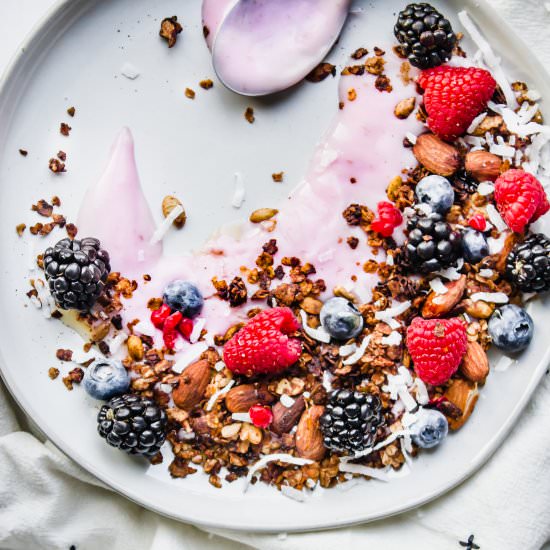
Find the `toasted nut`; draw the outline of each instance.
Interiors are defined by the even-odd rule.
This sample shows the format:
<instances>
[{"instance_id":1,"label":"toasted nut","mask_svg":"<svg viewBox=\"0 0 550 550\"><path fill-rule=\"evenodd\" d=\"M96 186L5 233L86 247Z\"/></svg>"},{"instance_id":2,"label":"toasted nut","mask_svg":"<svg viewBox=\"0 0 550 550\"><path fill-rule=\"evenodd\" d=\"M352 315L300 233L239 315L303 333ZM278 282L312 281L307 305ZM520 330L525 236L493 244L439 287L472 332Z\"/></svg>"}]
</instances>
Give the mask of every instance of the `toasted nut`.
<instances>
[{"instance_id":1,"label":"toasted nut","mask_svg":"<svg viewBox=\"0 0 550 550\"><path fill-rule=\"evenodd\" d=\"M475 302L469 299L463 301L464 308L467 314L477 319L488 319L492 314L495 308L494 304L490 304L486 302L479 300Z\"/></svg>"},{"instance_id":2,"label":"toasted nut","mask_svg":"<svg viewBox=\"0 0 550 550\"><path fill-rule=\"evenodd\" d=\"M471 415L477 402L479 394L478 395L477 384L461 379L454 379L452 382L445 395L448 400L462 411L462 415L458 418L448 418L449 426L452 430L457 430L464 425Z\"/></svg>"},{"instance_id":3,"label":"toasted nut","mask_svg":"<svg viewBox=\"0 0 550 550\"><path fill-rule=\"evenodd\" d=\"M106 322L101 322L97 324L93 327L91 331L90 336L91 341L95 343L104 340L109 333L111 325L110 321L104 321Z\"/></svg>"},{"instance_id":4,"label":"toasted nut","mask_svg":"<svg viewBox=\"0 0 550 550\"><path fill-rule=\"evenodd\" d=\"M352 293L346 289L342 286L338 286L334 287L333 292L334 296L344 298L353 303L357 303L358 299L357 296Z\"/></svg>"},{"instance_id":5,"label":"toasted nut","mask_svg":"<svg viewBox=\"0 0 550 550\"><path fill-rule=\"evenodd\" d=\"M489 371L489 362L485 351L477 341L469 341L468 345L460 367L460 371L464 377L473 382L484 383Z\"/></svg>"},{"instance_id":6,"label":"toasted nut","mask_svg":"<svg viewBox=\"0 0 550 550\"><path fill-rule=\"evenodd\" d=\"M272 431L280 435L284 433L288 433L294 426L297 422L305 408L305 400L303 396L299 396L290 407L286 407L280 402L277 403L272 407L273 419L271 426Z\"/></svg>"},{"instance_id":7,"label":"toasted nut","mask_svg":"<svg viewBox=\"0 0 550 550\"><path fill-rule=\"evenodd\" d=\"M274 402L275 398L267 389L267 387L263 385L251 384L243 384L233 388L225 395L225 403L226 407L231 413L242 412L248 412L251 406L258 404L264 405L268 405Z\"/></svg>"},{"instance_id":8,"label":"toasted nut","mask_svg":"<svg viewBox=\"0 0 550 550\"><path fill-rule=\"evenodd\" d=\"M173 196L165 196L162 202L162 211L165 218L169 216L169 215L176 207L180 206L183 208L181 201L177 198ZM186 214L184 210L178 217L174 220L173 225L179 229L181 229L185 225L186 221Z\"/></svg>"},{"instance_id":9,"label":"toasted nut","mask_svg":"<svg viewBox=\"0 0 550 550\"><path fill-rule=\"evenodd\" d=\"M241 429L242 424L240 423L232 423L234 424L227 425L222 428L221 432L221 436L226 439L236 439Z\"/></svg>"},{"instance_id":10,"label":"toasted nut","mask_svg":"<svg viewBox=\"0 0 550 550\"><path fill-rule=\"evenodd\" d=\"M398 103L395 108L394 113L397 118L402 119L406 119L411 114L415 107L416 101L416 97L412 97L403 100Z\"/></svg>"},{"instance_id":11,"label":"toasted nut","mask_svg":"<svg viewBox=\"0 0 550 550\"><path fill-rule=\"evenodd\" d=\"M306 313L314 315L319 315L320 312L323 305L321 301L310 297L306 297L301 303L301 307Z\"/></svg>"},{"instance_id":12,"label":"toasted nut","mask_svg":"<svg viewBox=\"0 0 550 550\"><path fill-rule=\"evenodd\" d=\"M433 134L427 134L419 135L413 148L413 152L419 163L432 173L443 176L451 176L460 168L460 156L457 149L439 138Z\"/></svg>"},{"instance_id":13,"label":"toasted nut","mask_svg":"<svg viewBox=\"0 0 550 550\"><path fill-rule=\"evenodd\" d=\"M502 131L504 128L504 123L503 119L501 115L497 115L493 116L486 116L476 129L474 130L473 135L478 136L485 136L486 132L489 132L493 130L497 130Z\"/></svg>"},{"instance_id":14,"label":"toasted nut","mask_svg":"<svg viewBox=\"0 0 550 550\"><path fill-rule=\"evenodd\" d=\"M278 209L266 208L261 208L251 213L249 220L253 223L260 223L271 219L278 213Z\"/></svg>"},{"instance_id":15,"label":"toasted nut","mask_svg":"<svg viewBox=\"0 0 550 550\"><path fill-rule=\"evenodd\" d=\"M461 299L466 287L466 276L462 275L459 279L445 284L447 291L445 294L436 294L435 292L431 292L424 305L422 311L422 316L427 319L440 317L453 309Z\"/></svg>"},{"instance_id":16,"label":"toasted nut","mask_svg":"<svg viewBox=\"0 0 550 550\"><path fill-rule=\"evenodd\" d=\"M198 404L203 398L211 377L212 372L208 361L204 360L200 360L186 368L179 377L178 386L173 390L172 395L174 402L178 407L186 410L190 410Z\"/></svg>"},{"instance_id":17,"label":"toasted nut","mask_svg":"<svg viewBox=\"0 0 550 550\"><path fill-rule=\"evenodd\" d=\"M319 425L319 419L324 412L324 407L318 405L314 405L303 413L300 419L296 433L296 449L299 456L316 461L320 461L325 456L326 450L323 443L323 435Z\"/></svg>"},{"instance_id":18,"label":"toasted nut","mask_svg":"<svg viewBox=\"0 0 550 550\"><path fill-rule=\"evenodd\" d=\"M130 357L135 361L141 361L144 356L144 347L141 338L135 335L130 335L127 341L127 346Z\"/></svg>"},{"instance_id":19,"label":"toasted nut","mask_svg":"<svg viewBox=\"0 0 550 550\"><path fill-rule=\"evenodd\" d=\"M304 391L305 385L305 381L300 378L295 377L290 380L286 378L280 380L276 387L275 392L279 395L285 394L291 396L295 396L300 394Z\"/></svg>"},{"instance_id":20,"label":"toasted nut","mask_svg":"<svg viewBox=\"0 0 550 550\"><path fill-rule=\"evenodd\" d=\"M261 429L249 423L246 423L242 425L239 436L242 441L247 441L254 445L259 444L262 440L263 435Z\"/></svg>"},{"instance_id":21,"label":"toasted nut","mask_svg":"<svg viewBox=\"0 0 550 550\"><path fill-rule=\"evenodd\" d=\"M486 181L495 181L499 176L502 162L500 157L484 150L479 150L468 153L465 158L465 168L468 174L470 175L479 182Z\"/></svg>"}]
</instances>

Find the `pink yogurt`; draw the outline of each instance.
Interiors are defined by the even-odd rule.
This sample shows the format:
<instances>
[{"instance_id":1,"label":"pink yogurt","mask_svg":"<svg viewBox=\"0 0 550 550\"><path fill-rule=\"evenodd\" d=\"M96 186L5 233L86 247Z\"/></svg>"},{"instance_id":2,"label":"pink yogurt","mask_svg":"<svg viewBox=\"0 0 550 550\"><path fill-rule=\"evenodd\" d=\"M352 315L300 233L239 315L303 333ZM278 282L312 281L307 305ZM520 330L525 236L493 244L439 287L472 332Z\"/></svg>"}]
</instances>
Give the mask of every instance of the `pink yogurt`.
<instances>
[{"instance_id":1,"label":"pink yogurt","mask_svg":"<svg viewBox=\"0 0 550 550\"><path fill-rule=\"evenodd\" d=\"M342 216L344 209L352 203L366 204L375 211L378 202L386 199L385 191L391 179L413 164L412 152L402 146L406 132L420 133L422 126L413 115L406 120L398 120L393 113L398 101L415 95L414 85L405 86L399 77L399 61L389 53L386 74L390 77L394 91L390 93L376 91L373 76L342 76L340 86L340 98L346 105L337 114L334 122L318 146L305 177L285 203L280 206L275 230L269 233L264 228L243 221L243 231L239 239L224 233L209 240L199 254L180 257L164 256L160 245L148 245L155 228L140 186L133 153L133 144L128 130L124 129L116 141L106 172L96 186L88 192L85 209L80 213L81 234L98 236L112 256L113 268L141 282L143 273L151 274L152 281L140 286L134 297L125 304L124 321L149 319L148 300L153 297L161 297L166 284L175 279L189 280L197 284L206 299L201 317L206 319L206 328L211 335L223 333L234 323L246 319L246 311L257 304L248 303L238 308L232 308L216 296L211 280L216 277L230 281L234 276L239 276L241 266L253 267L264 243L275 238L280 252L274 257L277 266L283 256L295 256L316 266L317 274L312 277L324 279L328 288L325 297L330 296L335 286L343 286L358 294L366 302L378 278L363 271L362 265L373 257L366 243L366 237L360 229L349 227ZM352 234L360 239L360 245L353 251L345 241ZM349 88L355 88L357 95L356 101L347 101ZM118 198L116 208L108 208L114 195ZM258 288L248 284L250 295ZM395 237L402 238L402 230L398 230Z\"/></svg>"}]
</instances>

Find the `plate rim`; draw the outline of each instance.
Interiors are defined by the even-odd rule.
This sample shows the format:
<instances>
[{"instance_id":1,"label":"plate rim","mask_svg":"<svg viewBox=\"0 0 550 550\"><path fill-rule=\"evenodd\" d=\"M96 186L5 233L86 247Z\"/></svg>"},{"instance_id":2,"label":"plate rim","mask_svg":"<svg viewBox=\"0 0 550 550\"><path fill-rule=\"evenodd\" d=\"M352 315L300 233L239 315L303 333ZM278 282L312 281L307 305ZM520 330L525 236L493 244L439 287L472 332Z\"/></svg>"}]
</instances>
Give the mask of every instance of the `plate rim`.
<instances>
[{"instance_id":1,"label":"plate rim","mask_svg":"<svg viewBox=\"0 0 550 550\"><path fill-rule=\"evenodd\" d=\"M544 354L535 369L521 397L493 438L478 452L474 459L443 487L434 490L417 498L410 499L404 504L399 504L378 514L372 514L366 518L359 513L327 524L313 523L300 527L278 524L268 527L244 523L240 525L228 524L223 521L210 521L193 516L193 511L179 514L146 501L105 473L97 472L93 464L72 447L64 442L48 429L34 409L24 396L19 394L11 377L0 349L0 376L14 401L31 420L41 434L51 442L57 450L104 484L112 491L138 505L173 520L195 524L202 527L227 529L238 532L267 533L319 531L346 527L381 520L412 510L430 502L454 489L476 473L493 455L500 447L519 419L524 409L532 398L541 379L550 364L550 346ZM78 4L90 4L94 6L101 0L57 0L34 25L11 58L0 77L0 99L4 96L13 77L24 62L29 50L46 34L48 27L56 21L71 4L71 11ZM530 56L530 50L523 40L501 15L488 5L487 0L464 0L464 9L489 18L505 32L514 37L514 49L521 56L529 59L528 74L535 70L539 73L539 78L545 80L550 88L550 74L538 57Z\"/></svg>"}]
</instances>

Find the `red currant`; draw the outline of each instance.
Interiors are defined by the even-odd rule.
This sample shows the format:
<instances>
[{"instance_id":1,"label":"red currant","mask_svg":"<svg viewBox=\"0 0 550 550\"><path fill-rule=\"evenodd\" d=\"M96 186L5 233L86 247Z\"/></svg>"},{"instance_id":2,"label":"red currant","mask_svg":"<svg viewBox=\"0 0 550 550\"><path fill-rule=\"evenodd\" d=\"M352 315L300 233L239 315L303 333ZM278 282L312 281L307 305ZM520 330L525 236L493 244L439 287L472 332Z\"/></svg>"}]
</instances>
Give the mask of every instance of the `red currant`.
<instances>
[{"instance_id":1,"label":"red currant","mask_svg":"<svg viewBox=\"0 0 550 550\"><path fill-rule=\"evenodd\" d=\"M273 413L269 407L263 406L258 404L250 407L249 411L249 415L251 419L253 424L257 427L264 428L268 427L273 421Z\"/></svg>"}]
</instances>

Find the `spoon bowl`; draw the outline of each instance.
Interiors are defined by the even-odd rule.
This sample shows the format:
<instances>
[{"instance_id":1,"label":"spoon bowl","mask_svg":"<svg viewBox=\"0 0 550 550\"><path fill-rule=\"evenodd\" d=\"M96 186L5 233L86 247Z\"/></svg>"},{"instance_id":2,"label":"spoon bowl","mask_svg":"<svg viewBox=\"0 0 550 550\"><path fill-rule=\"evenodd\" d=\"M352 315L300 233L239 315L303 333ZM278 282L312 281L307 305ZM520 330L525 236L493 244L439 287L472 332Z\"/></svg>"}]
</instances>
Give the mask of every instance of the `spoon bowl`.
<instances>
[{"instance_id":1,"label":"spoon bowl","mask_svg":"<svg viewBox=\"0 0 550 550\"><path fill-rule=\"evenodd\" d=\"M229 2L217 29L208 29L215 34L211 39L214 70L224 85L239 94L250 96L263 96L287 89L302 80L328 53L338 38L347 17L351 0L239 0L233 3ZM204 0L203 13L208 12L206 4L216 0ZM217 9L218 22L221 17Z\"/></svg>"}]
</instances>

